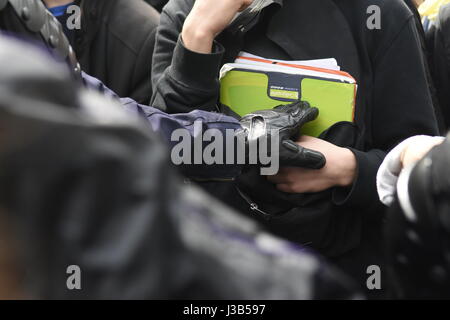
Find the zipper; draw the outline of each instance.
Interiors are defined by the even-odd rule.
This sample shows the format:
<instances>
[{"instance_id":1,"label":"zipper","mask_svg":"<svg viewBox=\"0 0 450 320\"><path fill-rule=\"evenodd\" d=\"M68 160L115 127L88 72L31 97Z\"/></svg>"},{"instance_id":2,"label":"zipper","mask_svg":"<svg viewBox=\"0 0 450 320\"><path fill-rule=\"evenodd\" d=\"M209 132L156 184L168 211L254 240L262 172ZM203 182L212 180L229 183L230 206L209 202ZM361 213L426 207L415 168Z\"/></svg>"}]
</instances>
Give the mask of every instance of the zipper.
<instances>
[{"instance_id":1,"label":"zipper","mask_svg":"<svg viewBox=\"0 0 450 320\"><path fill-rule=\"evenodd\" d=\"M266 212L265 212L259 208L258 204L254 202L237 187L236 188L236 189L241 197L247 202L251 211L261 214L264 218L268 220L270 219L272 215Z\"/></svg>"}]
</instances>

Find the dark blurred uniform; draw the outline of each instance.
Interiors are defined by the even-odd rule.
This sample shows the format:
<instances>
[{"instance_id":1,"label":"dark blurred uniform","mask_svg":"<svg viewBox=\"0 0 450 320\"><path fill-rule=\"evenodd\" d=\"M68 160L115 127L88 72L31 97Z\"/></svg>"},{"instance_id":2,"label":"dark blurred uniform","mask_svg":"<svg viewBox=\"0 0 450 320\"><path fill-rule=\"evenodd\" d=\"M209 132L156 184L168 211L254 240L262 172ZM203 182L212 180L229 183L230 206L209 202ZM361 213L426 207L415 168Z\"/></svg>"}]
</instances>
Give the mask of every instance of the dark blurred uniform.
<instances>
[{"instance_id":1,"label":"dark blurred uniform","mask_svg":"<svg viewBox=\"0 0 450 320\"><path fill-rule=\"evenodd\" d=\"M441 145L434 148L417 164L412 168L405 169L400 176L397 186L397 201L389 212L384 242L387 249L389 259L388 264L394 297L405 299L450 299L450 176L449 172L450 156L450 134Z\"/></svg>"},{"instance_id":2,"label":"dark blurred uniform","mask_svg":"<svg viewBox=\"0 0 450 320\"><path fill-rule=\"evenodd\" d=\"M141 122L124 113L120 105L79 87L69 75L66 69L39 52L8 40L0 40L0 68L0 129L2 136L0 147L0 203L13 222L21 249L22 262L27 276L25 286L29 295L40 298L138 298L279 299L356 298L346 279L297 246L279 240L265 233L253 222L239 216L193 187L184 184L174 172L166 149ZM69 265L78 265L82 271L82 290L69 291L66 286L67 277L66 270Z\"/></svg>"}]
</instances>

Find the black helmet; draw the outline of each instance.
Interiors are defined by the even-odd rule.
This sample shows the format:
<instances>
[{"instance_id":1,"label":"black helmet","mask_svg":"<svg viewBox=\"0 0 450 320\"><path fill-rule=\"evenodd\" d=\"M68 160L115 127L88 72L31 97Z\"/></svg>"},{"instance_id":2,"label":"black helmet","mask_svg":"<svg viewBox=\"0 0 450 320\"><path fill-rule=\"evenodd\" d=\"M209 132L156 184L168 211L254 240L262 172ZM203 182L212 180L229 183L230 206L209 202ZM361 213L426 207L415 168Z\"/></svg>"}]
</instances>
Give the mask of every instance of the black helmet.
<instances>
[{"instance_id":1,"label":"black helmet","mask_svg":"<svg viewBox=\"0 0 450 320\"><path fill-rule=\"evenodd\" d=\"M405 169L399 179L397 193L397 200L389 212L386 230L386 241L391 279L396 290L396 294L401 298L450 298L450 141L448 136L444 143L436 147L413 167Z\"/></svg>"}]
</instances>

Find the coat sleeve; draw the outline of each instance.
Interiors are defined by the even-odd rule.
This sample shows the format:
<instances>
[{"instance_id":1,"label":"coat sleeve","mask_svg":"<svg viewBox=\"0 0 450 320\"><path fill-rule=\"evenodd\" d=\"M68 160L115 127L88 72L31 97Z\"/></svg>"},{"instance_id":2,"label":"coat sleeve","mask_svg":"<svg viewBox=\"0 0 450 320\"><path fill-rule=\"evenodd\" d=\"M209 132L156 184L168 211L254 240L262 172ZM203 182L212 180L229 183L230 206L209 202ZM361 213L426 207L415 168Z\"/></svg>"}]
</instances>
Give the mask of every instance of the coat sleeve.
<instances>
[{"instance_id":1,"label":"coat sleeve","mask_svg":"<svg viewBox=\"0 0 450 320\"><path fill-rule=\"evenodd\" d=\"M207 131L220 133L220 137L226 137L230 130L237 130L241 128L240 124L235 118L218 113L199 110L193 110L189 113L175 114L169 114L156 108L139 104L131 98L120 98L111 90L104 85L101 81L82 72L83 81L86 87L99 92L108 97L119 100L123 108L130 114L144 119L149 129L158 134L171 150L181 142L187 142L194 149L200 140L200 151L202 155L209 141L203 141L202 138ZM240 174L243 166L235 161L231 164L225 164L227 152L233 152L235 155L235 140L225 140L221 145L222 149L220 153L223 157L223 164L218 163L207 165L202 162L197 164L192 161L180 165L181 171L187 176L191 178L212 180L217 179L224 180L233 179ZM179 130L183 130L183 138L174 137L173 133ZM195 150L192 150L192 155L194 155Z\"/></svg>"},{"instance_id":2,"label":"coat sleeve","mask_svg":"<svg viewBox=\"0 0 450 320\"><path fill-rule=\"evenodd\" d=\"M348 189L336 189L334 193L334 200L337 204L355 206L361 208L375 208L381 206L377 196L376 183L376 174L387 152L393 148L399 143L409 137L417 135L438 135L438 129L427 79L423 54L413 20L409 19L387 49L376 57L374 63L373 112L368 118L371 123L372 130L371 137L371 148L365 151L352 149L357 161L357 177L352 187Z\"/></svg>"},{"instance_id":3,"label":"coat sleeve","mask_svg":"<svg viewBox=\"0 0 450 320\"><path fill-rule=\"evenodd\" d=\"M191 111L195 109L208 110L213 110L217 104L219 88L218 76L225 48L215 41L212 54L201 54L193 52L184 47L181 37L182 25L193 4L192 0L187 1L171 1L163 10L156 37L156 42L152 66L152 77L153 95L150 105L154 106L169 113L181 113Z\"/></svg>"},{"instance_id":4,"label":"coat sleeve","mask_svg":"<svg viewBox=\"0 0 450 320\"><path fill-rule=\"evenodd\" d=\"M153 53L155 45L156 27L148 36L136 58L136 64L135 62L132 78L132 83L130 97L131 97L138 102L147 104L150 100L152 95L151 74L151 66L149 63L149 57L151 57Z\"/></svg>"}]
</instances>

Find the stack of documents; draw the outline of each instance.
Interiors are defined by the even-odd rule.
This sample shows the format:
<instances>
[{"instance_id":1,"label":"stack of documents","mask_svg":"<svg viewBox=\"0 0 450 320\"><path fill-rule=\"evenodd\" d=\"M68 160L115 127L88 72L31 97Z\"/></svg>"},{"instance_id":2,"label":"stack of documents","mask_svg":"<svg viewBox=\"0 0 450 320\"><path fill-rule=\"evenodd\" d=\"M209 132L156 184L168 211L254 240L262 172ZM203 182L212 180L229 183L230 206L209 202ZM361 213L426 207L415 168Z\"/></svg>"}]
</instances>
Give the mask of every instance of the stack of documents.
<instances>
[{"instance_id":1,"label":"stack of documents","mask_svg":"<svg viewBox=\"0 0 450 320\"><path fill-rule=\"evenodd\" d=\"M335 123L342 121L353 121L357 86L355 79L349 74L340 70L336 59L324 59L304 61L290 61L272 60L241 52L234 63L226 64L222 67L220 75L221 86L220 95L220 101L231 108L236 113L242 116L251 112L271 108L281 104L286 104L301 100L308 102L319 109L319 118L303 127L302 133L316 137Z\"/></svg>"}]
</instances>

